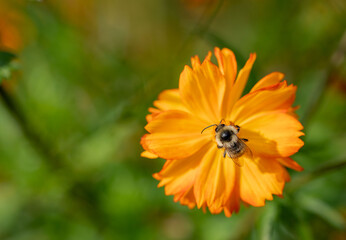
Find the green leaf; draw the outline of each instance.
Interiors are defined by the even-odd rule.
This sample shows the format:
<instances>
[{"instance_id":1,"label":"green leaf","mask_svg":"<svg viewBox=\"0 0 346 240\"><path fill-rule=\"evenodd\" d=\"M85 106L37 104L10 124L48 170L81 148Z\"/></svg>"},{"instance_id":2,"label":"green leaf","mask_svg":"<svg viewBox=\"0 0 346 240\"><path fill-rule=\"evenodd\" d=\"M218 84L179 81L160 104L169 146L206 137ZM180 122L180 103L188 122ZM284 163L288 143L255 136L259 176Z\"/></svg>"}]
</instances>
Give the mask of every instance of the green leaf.
<instances>
[{"instance_id":1,"label":"green leaf","mask_svg":"<svg viewBox=\"0 0 346 240\"><path fill-rule=\"evenodd\" d=\"M13 70L17 69L17 64L12 62L11 61L17 56L9 52L0 51L0 85L3 79L9 79Z\"/></svg>"},{"instance_id":2,"label":"green leaf","mask_svg":"<svg viewBox=\"0 0 346 240\"><path fill-rule=\"evenodd\" d=\"M278 207L275 203L271 202L273 203L268 203L265 209L265 210L260 217L258 222L257 223L257 227L258 231L259 239L264 240L268 240L272 239L273 227L276 217L277 219L278 211Z\"/></svg>"},{"instance_id":3,"label":"green leaf","mask_svg":"<svg viewBox=\"0 0 346 240\"><path fill-rule=\"evenodd\" d=\"M0 51L0 67L2 67L9 64L11 61L12 60L17 56L12 53L8 52Z\"/></svg>"},{"instance_id":4,"label":"green leaf","mask_svg":"<svg viewBox=\"0 0 346 240\"><path fill-rule=\"evenodd\" d=\"M344 217L336 210L324 202L319 199L310 196L304 195L303 195L299 197L299 205L304 209L309 212L310 212L319 216L333 226L339 229L345 229L346 223Z\"/></svg>"},{"instance_id":5,"label":"green leaf","mask_svg":"<svg viewBox=\"0 0 346 240\"><path fill-rule=\"evenodd\" d=\"M11 63L2 67L0 67L0 85L3 79L9 79L11 76L12 72L18 69L18 64L15 62L11 62Z\"/></svg>"},{"instance_id":6,"label":"green leaf","mask_svg":"<svg viewBox=\"0 0 346 240\"><path fill-rule=\"evenodd\" d=\"M310 226L307 222L303 221L299 221L299 224L296 225L297 229L297 233L299 237L299 239L311 240L315 239L313 237L313 234Z\"/></svg>"}]
</instances>

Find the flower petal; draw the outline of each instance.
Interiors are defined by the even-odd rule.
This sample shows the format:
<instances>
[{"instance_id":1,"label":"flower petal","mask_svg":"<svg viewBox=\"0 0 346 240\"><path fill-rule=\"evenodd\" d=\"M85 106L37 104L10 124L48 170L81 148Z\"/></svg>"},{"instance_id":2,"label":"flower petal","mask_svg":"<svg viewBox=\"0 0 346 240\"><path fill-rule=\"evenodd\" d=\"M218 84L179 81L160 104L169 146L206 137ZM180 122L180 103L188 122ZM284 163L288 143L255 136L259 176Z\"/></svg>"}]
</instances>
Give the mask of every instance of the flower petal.
<instances>
[{"instance_id":1,"label":"flower petal","mask_svg":"<svg viewBox=\"0 0 346 240\"><path fill-rule=\"evenodd\" d=\"M233 178L235 183L232 191L224 207L224 212L226 217L230 217L231 216L233 212L238 212L240 208L240 183L241 185L240 179L240 175L241 169L238 167L234 167L234 176Z\"/></svg>"},{"instance_id":2,"label":"flower petal","mask_svg":"<svg viewBox=\"0 0 346 240\"><path fill-rule=\"evenodd\" d=\"M155 159L159 157L155 154L148 151L143 151L140 156L143 157L151 159Z\"/></svg>"},{"instance_id":3,"label":"flower petal","mask_svg":"<svg viewBox=\"0 0 346 240\"><path fill-rule=\"evenodd\" d=\"M223 95L225 87L225 80L223 76L217 67L212 63L208 60L205 60L201 66L197 66L193 71L190 67L186 66L180 77L179 87L182 100L191 113L208 122L209 124L219 122L221 118L220 117L220 108Z\"/></svg>"},{"instance_id":4,"label":"flower petal","mask_svg":"<svg viewBox=\"0 0 346 240\"><path fill-rule=\"evenodd\" d=\"M232 87L230 93L228 88L226 89L227 91L224 95L222 110L223 110L222 117L222 118L226 118L229 119L232 111L233 106L240 97L241 96L246 84L248 80L249 75L253 65L256 58L256 54L254 53L249 55L251 56L250 57L243 68L241 69L233 86Z\"/></svg>"},{"instance_id":5,"label":"flower petal","mask_svg":"<svg viewBox=\"0 0 346 240\"><path fill-rule=\"evenodd\" d=\"M193 57L191 57L191 63L192 67L194 70L198 68L201 64L199 57L197 55Z\"/></svg>"},{"instance_id":6,"label":"flower petal","mask_svg":"<svg viewBox=\"0 0 346 240\"><path fill-rule=\"evenodd\" d=\"M284 166L295 170L298 171L302 171L305 169L302 167L296 162L290 158L286 157L288 158L277 158L276 160Z\"/></svg>"},{"instance_id":7,"label":"flower petal","mask_svg":"<svg viewBox=\"0 0 346 240\"><path fill-rule=\"evenodd\" d=\"M160 112L168 110L177 110L188 111L184 105L183 104L180 96L179 89L170 89L168 90L162 91L158 97L158 100L154 101L154 106L158 108L149 108L149 112L152 114L148 114L146 117L147 122L149 122L153 120Z\"/></svg>"},{"instance_id":8,"label":"flower petal","mask_svg":"<svg viewBox=\"0 0 346 240\"><path fill-rule=\"evenodd\" d=\"M212 133L201 134L201 131L207 124L195 118L189 113L177 110L169 110L161 113L150 122L149 122L145 128L151 134L147 134L142 137L141 143L144 149L149 151L165 159L178 159L185 158L193 154L205 145L206 143L211 141L212 137Z\"/></svg>"},{"instance_id":9,"label":"flower petal","mask_svg":"<svg viewBox=\"0 0 346 240\"><path fill-rule=\"evenodd\" d=\"M191 57L191 62L193 70L196 70L199 66L200 68L201 63L199 58L197 55L193 57ZM204 61L210 61L211 59L212 54L211 51L209 51Z\"/></svg>"},{"instance_id":10,"label":"flower petal","mask_svg":"<svg viewBox=\"0 0 346 240\"><path fill-rule=\"evenodd\" d=\"M191 188L179 197L176 197L177 195L174 197L174 200L175 202L180 201L181 204L184 205L188 206L191 210L192 209L196 206L196 201L194 196L193 187L191 187Z\"/></svg>"},{"instance_id":11,"label":"flower petal","mask_svg":"<svg viewBox=\"0 0 346 240\"><path fill-rule=\"evenodd\" d=\"M161 111L161 110L154 108L149 108L148 110L151 114L146 115L146 119L148 123L149 122L153 120Z\"/></svg>"},{"instance_id":12,"label":"flower petal","mask_svg":"<svg viewBox=\"0 0 346 240\"><path fill-rule=\"evenodd\" d=\"M208 153L206 153L201 163L201 168L195 182L194 191L198 209L206 203L211 213L219 213L222 209L223 205L227 202L235 184L239 184L234 181L234 169L235 167L233 162L228 158L224 158L222 150L217 149L213 142L213 145Z\"/></svg>"},{"instance_id":13,"label":"flower petal","mask_svg":"<svg viewBox=\"0 0 346 240\"><path fill-rule=\"evenodd\" d=\"M278 83L284 78L284 74L279 72L272 72L264 77L256 83L254 87L252 88L250 92L253 92L260 89L273 85Z\"/></svg>"},{"instance_id":14,"label":"flower petal","mask_svg":"<svg viewBox=\"0 0 346 240\"><path fill-rule=\"evenodd\" d=\"M186 111L186 107L183 104L180 96L179 89L168 89L170 90L166 90L160 93L158 100L154 101L154 106L158 108L160 110L181 110Z\"/></svg>"},{"instance_id":15,"label":"flower petal","mask_svg":"<svg viewBox=\"0 0 346 240\"><path fill-rule=\"evenodd\" d=\"M221 73L225 76L226 82L226 89L225 91L227 94L231 92L237 72L237 64L236 59L234 53L230 50L224 47L221 51L217 46L214 50L215 55L217 59L218 63Z\"/></svg>"},{"instance_id":16,"label":"flower petal","mask_svg":"<svg viewBox=\"0 0 346 240\"><path fill-rule=\"evenodd\" d=\"M297 119L288 114L277 112L265 114L258 114L242 125L239 133L239 137L248 139L247 144L254 154L257 155L272 157L288 157L297 152L305 143L298 137L305 135L300 131L304 128Z\"/></svg>"},{"instance_id":17,"label":"flower petal","mask_svg":"<svg viewBox=\"0 0 346 240\"><path fill-rule=\"evenodd\" d=\"M194 154L189 157L179 160L168 160L165 164L163 168L160 172L153 175L156 179L160 180L159 187L165 186L165 191L166 195L174 195L175 201L179 201L183 199L187 200L192 199L189 193L194 184L196 176L200 168L200 163L206 153L209 149L209 147L205 147L200 149Z\"/></svg>"},{"instance_id":18,"label":"flower petal","mask_svg":"<svg viewBox=\"0 0 346 240\"><path fill-rule=\"evenodd\" d=\"M248 94L242 97L235 105L230 120L241 126L246 122L250 120L254 117L257 117L256 114L263 113L275 110L281 110L284 112L288 112L293 111L291 107L295 99L296 86L291 85L286 87L286 82L282 82L267 88L263 90L259 90Z\"/></svg>"},{"instance_id":19,"label":"flower petal","mask_svg":"<svg viewBox=\"0 0 346 240\"><path fill-rule=\"evenodd\" d=\"M286 181L289 181L289 176L285 168L280 165L277 161L268 159L261 158L257 157L257 158L252 160L248 159L245 160L245 163L241 170L241 175L240 196L243 201L254 206L264 206L266 200L273 200L272 194L282 195L284 185Z\"/></svg>"}]
</instances>

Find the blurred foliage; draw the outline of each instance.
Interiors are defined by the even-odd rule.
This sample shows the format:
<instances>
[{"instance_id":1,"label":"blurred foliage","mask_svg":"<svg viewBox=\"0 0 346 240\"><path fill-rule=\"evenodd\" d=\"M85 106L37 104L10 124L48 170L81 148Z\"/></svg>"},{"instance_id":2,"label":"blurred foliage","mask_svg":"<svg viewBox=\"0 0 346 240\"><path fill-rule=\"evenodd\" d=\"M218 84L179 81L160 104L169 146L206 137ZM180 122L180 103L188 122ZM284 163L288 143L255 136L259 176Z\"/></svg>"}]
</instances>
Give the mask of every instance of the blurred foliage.
<instances>
[{"instance_id":1,"label":"blurred foliage","mask_svg":"<svg viewBox=\"0 0 346 240\"><path fill-rule=\"evenodd\" d=\"M0 51L0 85L3 79L9 79L11 76L12 71L14 71L15 70L17 65L12 62L11 62L15 57L15 55L11 53L8 52L4 52Z\"/></svg>"},{"instance_id":2,"label":"blurred foliage","mask_svg":"<svg viewBox=\"0 0 346 240\"><path fill-rule=\"evenodd\" d=\"M243 1L151 0L145 1L95 0L51 1L0 0L1 11L7 13L0 15L0 81L5 78L0 89L0 239L22 240L29 239L278 239L345 239L346 195L345 189L346 131L346 105L345 28L346 4L343 0ZM164 190L156 188L157 182L150 176L161 168L163 160L140 159L139 139L144 134L145 116L153 101L162 90L177 87L180 73L192 55L205 56L214 46L228 47L235 51L240 69L251 52L256 52L258 57L250 77L248 89L260 78L273 71L285 72L287 81L298 85L296 105L300 105L298 113L305 125L305 146L294 157L306 170L299 173L289 170L293 180L287 184L283 199L276 197L263 208L243 207L240 213L229 218L219 215L204 214L201 210L192 210L173 202L173 197L164 196ZM20 40L20 45L10 45L12 39ZM18 60L13 61L10 52L16 53Z\"/></svg>"}]
</instances>

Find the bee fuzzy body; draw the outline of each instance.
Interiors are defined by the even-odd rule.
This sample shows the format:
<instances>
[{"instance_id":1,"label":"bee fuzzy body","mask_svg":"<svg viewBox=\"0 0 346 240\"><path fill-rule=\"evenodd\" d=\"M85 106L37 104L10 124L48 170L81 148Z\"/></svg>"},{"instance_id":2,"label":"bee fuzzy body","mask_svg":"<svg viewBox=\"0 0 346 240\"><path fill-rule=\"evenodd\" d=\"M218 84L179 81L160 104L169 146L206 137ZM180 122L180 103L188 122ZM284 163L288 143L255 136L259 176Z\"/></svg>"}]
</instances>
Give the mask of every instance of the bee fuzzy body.
<instances>
[{"instance_id":1,"label":"bee fuzzy body","mask_svg":"<svg viewBox=\"0 0 346 240\"><path fill-rule=\"evenodd\" d=\"M244 155L246 153L250 153L251 156L251 152L250 150L244 142L249 141L246 139L241 139L236 135L239 133L240 127L236 125L235 126L222 124L220 123L215 129L215 138L217 145L217 147L221 149L222 147L224 150L224 157L226 157L226 155L232 159L236 164L236 165L241 166L243 165L243 159L239 158Z\"/></svg>"},{"instance_id":2,"label":"bee fuzzy body","mask_svg":"<svg viewBox=\"0 0 346 240\"><path fill-rule=\"evenodd\" d=\"M244 138L240 138L236 135L240 132L240 127L237 125L231 125L233 124L228 125L224 124L224 119L218 124L213 124L205 128L201 131L201 135L205 129L216 126L215 131L215 138L217 145L219 149L223 148L224 152L223 156L226 157L226 155L232 159L237 166L242 167L244 163L244 159L242 156L246 154L248 158L252 159L253 157L252 153L248 146L244 143L249 140Z\"/></svg>"}]
</instances>

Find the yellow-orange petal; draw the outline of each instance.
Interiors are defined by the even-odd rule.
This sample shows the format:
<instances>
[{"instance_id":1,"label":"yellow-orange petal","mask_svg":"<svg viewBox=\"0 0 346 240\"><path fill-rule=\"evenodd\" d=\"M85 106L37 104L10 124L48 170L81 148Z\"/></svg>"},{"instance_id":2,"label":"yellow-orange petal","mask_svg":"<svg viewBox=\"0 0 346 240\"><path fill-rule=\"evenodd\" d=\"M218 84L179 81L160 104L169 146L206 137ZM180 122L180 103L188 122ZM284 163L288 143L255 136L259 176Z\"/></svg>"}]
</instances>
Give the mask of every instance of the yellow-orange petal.
<instances>
[{"instance_id":1,"label":"yellow-orange petal","mask_svg":"<svg viewBox=\"0 0 346 240\"><path fill-rule=\"evenodd\" d=\"M155 154L148 151L144 151L141 153L141 157L149 158L150 159L155 159L159 157Z\"/></svg>"},{"instance_id":2,"label":"yellow-orange petal","mask_svg":"<svg viewBox=\"0 0 346 240\"><path fill-rule=\"evenodd\" d=\"M230 92L225 92L223 101L222 110L222 118L224 118L229 119L232 111L233 106L240 97L241 96L247 82L253 65L256 58L256 54L254 53L249 55L251 56L250 57L243 68L241 69L233 86Z\"/></svg>"},{"instance_id":3,"label":"yellow-orange petal","mask_svg":"<svg viewBox=\"0 0 346 240\"><path fill-rule=\"evenodd\" d=\"M226 217L230 217L233 213L234 212L238 212L240 208L240 183L241 185L240 178L241 168L237 167L234 167L234 176L233 178L235 183L232 191L224 207L224 212Z\"/></svg>"},{"instance_id":4,"label":"yellow-orange petal","mask_svg":"<svg viewBox=\"0 0 346 240\"><path fill-rule=\"evenodd\" d=\"M180 96L179 89L168 89L170 90L166 90L160 93L158 97L158 100L154 101L154 106L158 108L160 110L180 110L185 111L187 110L185 106L183 104Z\"/></svg>"},{"instance_id":5,"label":"yellow-orange petal","mask_svg":"<svg viewBox=\"0 0 346 240\"><path fill-rule=\"evenodd\" d=\"M276 84L280 82L284 78L284 74L279 72L272 72L264 77L256 83L254 87L252 88L250 92L253 92L260 89Z\"/></svg>"},{"instance_id":6,"label":"yellow-orange petal","mask_svg":"<svg viewBox=\"0 0 346 240\"><path fill-rule=\"evenodd\" d=\"M282 195L283 189L285 182L289 181L289 176L287 172L284 167L274 160L257 157L254 160L246 159L244 165L241 169L240 186L240 196L242 200L246 203L250 204L257 207L264 206L266 200L273 200L273 194L278 195Z\"/></svg>"},{"instance_id":7,"label":"yellow-orange petal","mask_svg":"<svg viewBox=\"0 0 346 240\"><path fill-rule=\"evenodd\" d=\"M191 63L192 67L194 70L198 68L201 64L199 57L197 55L193 57L191 57Z\"/></svg>"},{"instance_id":8,"label":"yellow-orange petal","mask_svg":"<svg viewBox=\"0 0 346 240\"><path fill-rule=\"evenodd\" d=\"M298 171L302 171L305 169L298 164L298 163L291 159L292 158L286 157L288 158L278 158L274 159L276 160L284 166L295 170Z\"/></svg>"},{"instance_id":9,"label":"yellow-orange petal","mask_svg":"<svg viewBox=\"0 0 346 240\"><path fill-rule=\"evenodd\" d=\"M190 188L190 189L180 196L178 198L177 194L174 198L175 203L176 202L179 201L182 205L186 205L187 206L191 209L192 209L196 206L196 202L193 191L193 187Z\"/></svg>"},{"instance_id":10,"label":"yellow-orange petal","mask_svg":"<svg viewBox=\"0 0 346 240\"><path fill-rule=\"evenodd\" d=\"M234 53L230 50L224 47L221 51L217 46L214 50L215 55L217 59L218 63L221 73L225 76L226 82L226 88L225 93L228 95L230 93L234 83L237 72L237 64L236 59Z\"/></svg>"},{"instance_id":11,"label":"yellow-orange petal","mask_svg":"<svg viewBox=\"0 0 346 240\"><path fill-rule=\"evenodd\" d=\"M222 212L223 211L223 207L218 207L214 204L210 206L208 206L209 210L210 213L213 214L218 214Z\"/></svg>"},{"instance_id":12,"label":"yellow-orange petal","mask_svg":"<svg viewBox=\"0 0 346 240\"><path fill-rule=\"evenodd\" d=\"M194 70L198 69L201 65L201 63L199 58L196 54L194 57L191 57L191 61L192 69ZM204 60L205 61L210 61L211 59L212 54L210 50Z\"/></svg>"},{"instance_id":13,"label":"yellow-orange petal","mask_svg":"<svg viewBox=\"0 0 346 240\"><path fill-rule=\"evenodd\" d=\"M259 155L271 157L289 157L298 151L305 143L298 137L305 135L300 131L304 128L298 120L289 114L277 112L272 112L267 114L258 114L242 125L239 133L239 137L248 139L247 144L255 155Z\"/></svg>"},{"instance_id":14,"label":"yellow-orange petal","mask_svg":"<svg viewBox=\"0 0 346 240\"><path fill-rule=\"evenodd\" d=\"M194 154L189 157L179 160L168 160L165 164L162 170L153 177L161 181L158 186L159 187L165 186L165 191L166 195L174 195L175 201L180 201L183 197L190 199L192 198L188 194L189 190L190 191L194 184L196 176L200 168L200 163L203 157L208 150L208 148L206 147L200 149Z\"/></svg>"},{"instance_id":15,"label":"yellow-orange petal","mask_svg":"<svg viewBox=\"0 0 346 240\"><path fill-rule=\"evenodd\" d=\"M142 137L141 143L144 149L149 151L165 159L178 159L185 158L193 154L205 145L206 143L211 141L211 133L201 134L201 130L206 126L206 124L197 119L189 113L177 110L163 111L145 126L146 130L152 134L147 134Z\"/></svg>"},{"instance_id":16,"label":"yellow-orange petal","mask_svg":"<svg viewBox=\"0 0 346 240\"><path fill-rule=\"evenodd\" d=\"M210 150L206 153L201 162L201 168L198 175L196 176L196 180L194 188L194 192L198 208L202 207L206 203L211 213L219 213L224 205L228 199L230 194L233 189L234 185L237 184L234 180L234 163L229 159L225 159L221 150L217 149L213 142Z\"/></svg>"},{"instance_id":17,"label":"yellow-orange petal","mask_svg":"<svg viewBox=\"0 0 346 240\"><path fill-rule=\"evenodd\" d=\"M188 111L181 101L180 92L179 94L179 89L171 89L163 91L159 94L158 99L159 100L154 101L154 106L158 108L153 108L151 107L148 109L151 114L148 114L146 117L147 122L149 122L158 115L158 113L168 110L177 110Z\"/></svg>"},{"instance_id":18,"label":"yellow-orange petal","mask_svg":"<svg viewBox=\"0 0 346 240\"><path fill-rule=\"evenodd\" d=\"M161 110L151 107L147 110L151 113L160 113L161 111Z\"/></svg>"},{"instance_id":19,"label":"yellow-orange petal","mask_svg":"<svg viewBox=\"0 0 346 240\"><path fill-rule=\"evenodd\" d=\"M248 94L244 96L235 104L230 120L237 124L241 126L246 122L257 116L257 114L277 110L281 110L284 112L291 112L291 107L295 99L296 86L291 85L285 87L286 82L282 82L271 86Z\"/></svg>"},{"instance_id":20,"label":"yellow-orange petal","mask_svg":"<svg viewBox=\"0 0 346 240\"><path fill-rule=\"evenodd\" d=\"M205 121L209 124L219 122L221 118L220 109L224 91L225 87L225 81L224 77L221 73L217 66L212 63L208 60L205 60L202 65L193 70L190 67L186 66L180 76L179 87L181 96L185 106L189 109L190 112L199 118Z\"/></svg>"},{"instance_id":21,"label":"yellow-orange petal","mask_svg":"<svg viewBox=\"0 0 346 240\"><path fill-rule=\"evenodd\" d=\"M151 114L146 115L146 118L147 122L153 121L151 120L154 119L161 111L161 110L154 108L149 108L148 110Z\"/></svg>"}]
</instances>

